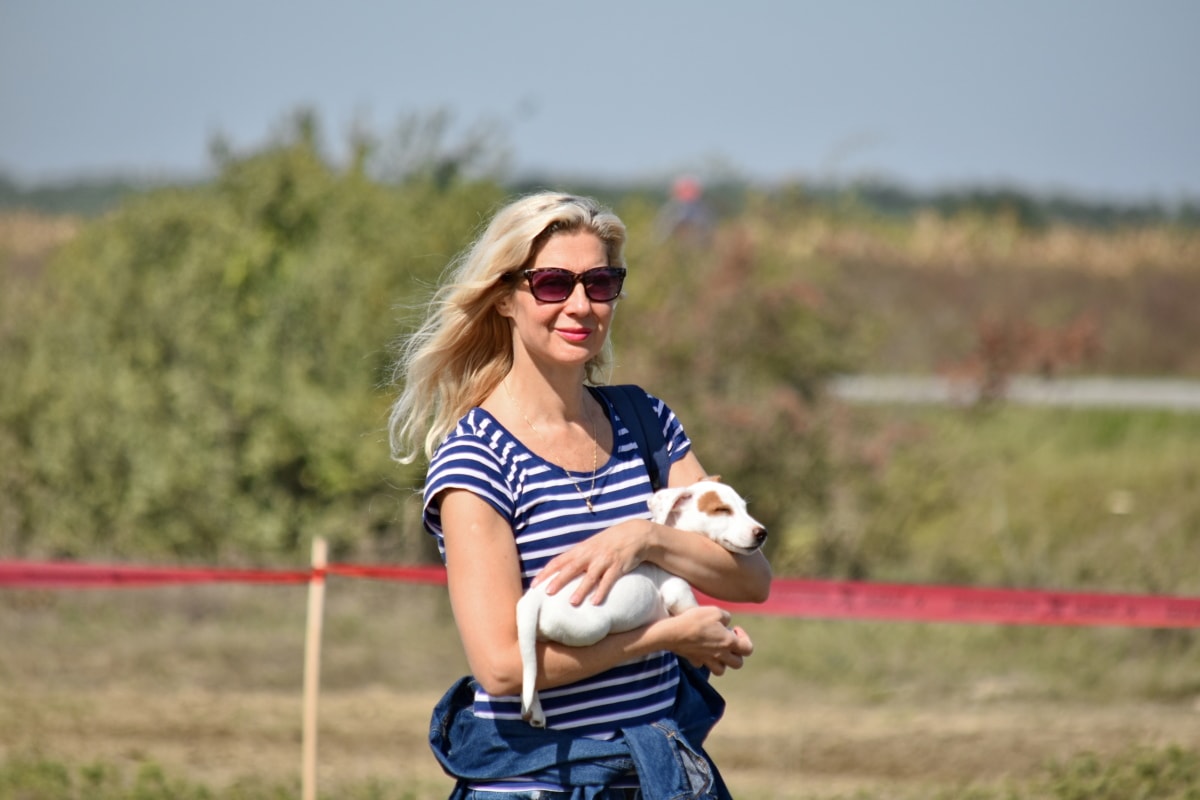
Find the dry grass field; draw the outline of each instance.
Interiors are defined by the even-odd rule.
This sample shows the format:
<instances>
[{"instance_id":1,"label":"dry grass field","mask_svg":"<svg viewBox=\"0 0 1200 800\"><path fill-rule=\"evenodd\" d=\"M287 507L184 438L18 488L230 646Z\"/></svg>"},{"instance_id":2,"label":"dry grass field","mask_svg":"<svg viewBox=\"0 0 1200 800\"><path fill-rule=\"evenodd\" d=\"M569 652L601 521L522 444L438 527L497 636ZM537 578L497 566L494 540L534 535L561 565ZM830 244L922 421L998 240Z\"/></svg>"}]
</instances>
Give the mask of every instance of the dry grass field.
<instances>
[{"instance_id":1,"label":"dry grass field","mask_svg":"<svg viewBox=\"0 0 1200 800\"><path fill-rule=\"evenodd\" d=\"M1148 680L1179 687L1195 667L1173 657L1172 635L1106 630L1046 630L757 618L744 619L759 648L745 669L717 680L730 708L708 744L738 798L988 797L1044 781L1050 763L1089 753L1117 759L1141 747L1200 749L1200 697L1146 698ZM170 588L0 593L0 759L41 757L68 764L109 763L132 770L147 762L215 790L249 779L295 786L299 774L305 593L300 587L212 585ZM450 786L428 751L425 738L431 705L464 666L442 589L335 578L329 585L320 708L319 775L322 794L334 797L368 784L380 786L378 797L444 798ZM1101 679L1084 667L1089 660L1111 662L1115 652L1125 656Z\"/></svg>"}]
</instances>

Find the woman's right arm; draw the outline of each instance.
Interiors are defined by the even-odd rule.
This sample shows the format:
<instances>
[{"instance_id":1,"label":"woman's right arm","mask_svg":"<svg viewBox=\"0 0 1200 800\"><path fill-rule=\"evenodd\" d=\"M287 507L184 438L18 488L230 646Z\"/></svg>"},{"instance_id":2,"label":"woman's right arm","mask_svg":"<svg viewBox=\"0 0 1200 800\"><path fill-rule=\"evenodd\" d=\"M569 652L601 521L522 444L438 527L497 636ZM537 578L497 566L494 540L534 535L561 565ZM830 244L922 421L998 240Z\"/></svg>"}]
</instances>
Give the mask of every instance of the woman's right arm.
<instances>
[{"instance_id":1,"label":"woman's right arm","mask_svg":"<svg viewBox=\"0 0 1200 800\"><path fill-rule=\"evenodd\" d=\"M491 506L467 490L453 489L442 493L440 507L446 553L448 585L452 608L472 674L488 693L495 696L519 694L523 670L517 639L516 604L522 593L518 555L510 526ZM716 674L741 666L743 658L754 649L742 629L728 629L729 613L715 607L701 607L629 632L611 635L595 645L574 648L553 643L539 643L538 689L565 685L604 671L634 658L661 650L673 651L695 664L709 667Z\"/></svg>"}]
</instances>

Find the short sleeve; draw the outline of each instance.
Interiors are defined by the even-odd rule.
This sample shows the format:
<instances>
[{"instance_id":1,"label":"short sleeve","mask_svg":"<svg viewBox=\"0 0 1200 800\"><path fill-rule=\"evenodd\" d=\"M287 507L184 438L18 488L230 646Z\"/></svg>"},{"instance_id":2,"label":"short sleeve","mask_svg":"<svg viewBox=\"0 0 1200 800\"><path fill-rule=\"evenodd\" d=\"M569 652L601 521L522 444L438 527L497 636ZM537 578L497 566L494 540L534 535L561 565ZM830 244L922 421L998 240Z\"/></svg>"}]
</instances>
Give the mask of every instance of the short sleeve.
<instances>
[{"instance_id":1,"label":"short sleeve","mask_svg":"<svg viewBox=\"0 0 1200 800\"><path fill-rule=\"evenodd\" d=\"M443 492L450 489L464 489L481 498L508 520L514 515L515 500L506 477L505 463L506 457L504 439L498 427L489 424L490 418L469 414L438 448L430 463L423 492L423 522L426 529L437 538L439 549L444 554L443 533L438 499Z\"/></svg>"},{"instance_id":2,"label":"short sleeve","mask_svg":"<svg viewBox=\"0 0 1200 800\"><path fill-rule=\"evenodd\" d=\"M681 460L691 449L690 439L686 433L682 424L673 412L664 401L652 395L648 395L654 406L655 412L661 425L666 443L669 460L673 464Z\"/></svg>"}]
</instances>

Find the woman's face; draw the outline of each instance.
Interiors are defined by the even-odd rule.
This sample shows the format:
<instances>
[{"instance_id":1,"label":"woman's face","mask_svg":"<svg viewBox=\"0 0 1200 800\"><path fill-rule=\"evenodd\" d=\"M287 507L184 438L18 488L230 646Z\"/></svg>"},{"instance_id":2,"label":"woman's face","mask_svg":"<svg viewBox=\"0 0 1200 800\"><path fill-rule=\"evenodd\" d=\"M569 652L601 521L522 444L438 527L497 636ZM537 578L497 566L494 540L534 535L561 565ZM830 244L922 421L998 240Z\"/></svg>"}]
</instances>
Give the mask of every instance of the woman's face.
<instances>
[{"instance_id":1,"label":"woman's face","mask_svg":"<svg viewBox=\"0 0 1200 800\"><path fill-rule=\"evenodd\" d=\"M541 302L532 295L527 280L522 279L513 292L501 300L497 307L500 314L512 320L514 340L514 355L518 361L527 356L537 363L582 366L599 354L607 337L616 302L595 302L587 297L582 283L575 284L569 297L562 302ZM555 233L544 244L529 269L560 268L579 274L591 268L607 266L607 251L601 239L589 231Z\"/></svg>"}]
</instances>

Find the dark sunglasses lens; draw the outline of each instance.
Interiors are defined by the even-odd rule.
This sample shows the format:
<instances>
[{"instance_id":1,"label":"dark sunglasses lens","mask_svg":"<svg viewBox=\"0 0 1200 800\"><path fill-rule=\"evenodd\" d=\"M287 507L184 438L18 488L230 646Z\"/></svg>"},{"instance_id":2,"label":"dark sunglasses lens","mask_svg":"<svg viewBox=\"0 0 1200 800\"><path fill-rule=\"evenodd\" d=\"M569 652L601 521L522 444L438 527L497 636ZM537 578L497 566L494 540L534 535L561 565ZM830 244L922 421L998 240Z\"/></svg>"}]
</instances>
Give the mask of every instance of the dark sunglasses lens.
<instances>
[{"instance_id":1,"label":"dark sunglasses lens","mask_svg":"<svg viewBox=\"0 0 1200 800\"><path fill-rule=\"evenodd\" d=\"M623 285L624 269L610 267L591 269L579 275L563 270L534 270L527 273L531 292L538 301L554 303L565 301L573 293L576 282L582 282L588 298L594 302L610 302L619 296Z\"/></svg>"},{"instance_id":2,"label":"dark sunglasses lens","mask_svg":"<svg viewBox=\"0 0 1200 800\"><path fill-rule=\"evenodd\" d=\"M573 277L568 274L547 271L533 272L530 278L530 289L535 298L544 302L560 302L569 297L574 287Z\"/></svg>"},{"instance_id":3,"label":"dark sunglasses lens","mask_svg":"<svg viewBox=\"0 0 1200 800\"><path fill-rule=\"evenodd\" d=\"M583 280L588 297L597 302L608 302L619 296L622 287L623 277L618 271L610 269L597 269L585 273Z\"/></svg>"}]
</instances>

